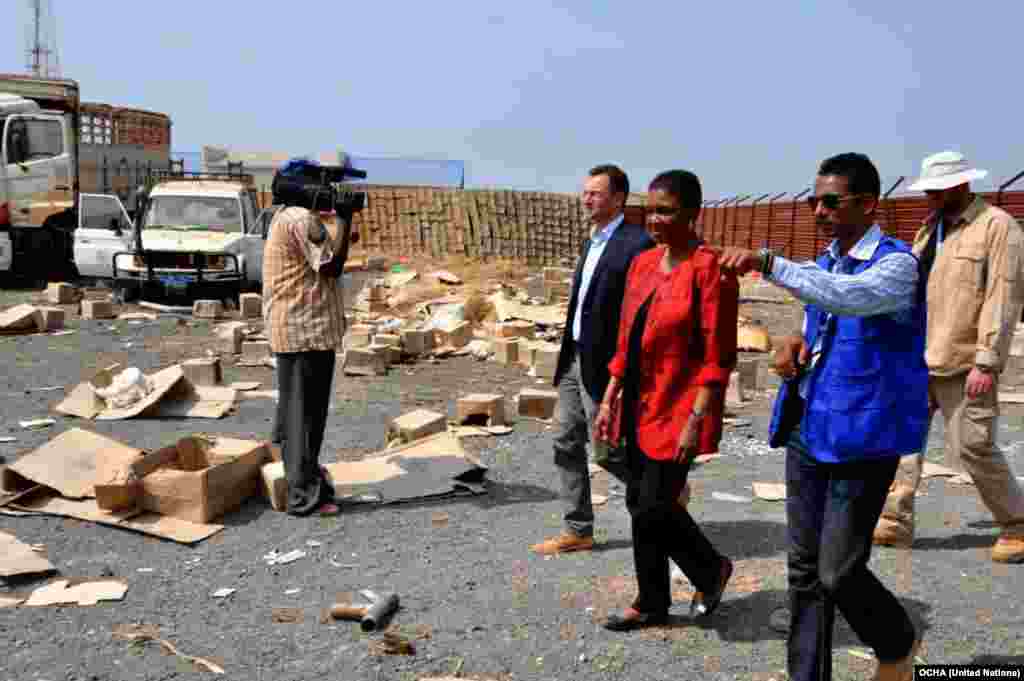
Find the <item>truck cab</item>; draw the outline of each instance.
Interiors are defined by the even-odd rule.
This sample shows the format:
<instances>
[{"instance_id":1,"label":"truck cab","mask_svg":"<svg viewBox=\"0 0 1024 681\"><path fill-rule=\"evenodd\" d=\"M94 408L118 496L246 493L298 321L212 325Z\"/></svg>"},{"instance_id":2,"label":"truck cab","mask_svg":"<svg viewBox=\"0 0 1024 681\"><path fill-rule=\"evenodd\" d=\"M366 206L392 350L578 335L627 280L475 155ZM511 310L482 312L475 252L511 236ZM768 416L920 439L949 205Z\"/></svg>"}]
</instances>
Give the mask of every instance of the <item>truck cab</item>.
<instances>
[{"instance_id":1,"label":"truck cab","mask_svg":"<svg viewBox=\"0 0 1024 681\"><path fill-rule=\"evenodd\" d=\"M152 182L136 224L131 223L117 197L108 197L110 222L100 242L90 238L85 242L76 235L75 258L80 270L85 262L106 263L107 271L97 271L94 276L110 276L126 299L154 294L170 297L233 299L242 291L258 289L261 285L264 245L270 223L279 206L259 211L252 176L233 173L181 173L159 173ZM128 227L113 230L113 220Z\"/></svg>"}]
</instances>

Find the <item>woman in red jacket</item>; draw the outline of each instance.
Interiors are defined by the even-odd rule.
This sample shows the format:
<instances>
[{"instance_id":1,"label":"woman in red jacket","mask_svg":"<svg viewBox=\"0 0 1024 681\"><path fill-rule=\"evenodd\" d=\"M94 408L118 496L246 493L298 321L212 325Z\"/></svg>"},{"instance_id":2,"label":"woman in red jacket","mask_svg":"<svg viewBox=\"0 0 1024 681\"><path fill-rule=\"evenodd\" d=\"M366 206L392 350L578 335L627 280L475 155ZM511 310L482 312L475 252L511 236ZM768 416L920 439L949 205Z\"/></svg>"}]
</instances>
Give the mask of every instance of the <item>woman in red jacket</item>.
<instances>
[{"instance_id":1,"label":"woman in red jacket","mask_svg":"<svg viewBox=\"0 0 1024 681\"><path fill-rule=\"evenodd\" d=\"M633 476L627 489L627 507L631 514L634 557L639 593L632 606L604 623L609 630L624 631L665 622L671 603L669 558L675 561L697 590L690 609L693 616L708 616L718 605L733 570L732 561L718 553L683 506L677 503L695 455L716 452L721 437L725 387L736 362L738 286L735 276L719 269L717 255L704 247L692 228L702 205L700 180L689 171L673 170L658 175L650 184L647 203L648 229L659 245L636 256L629 271L621 316L617 354L609 365L611 378L595 422L595 433L604 440L615 440L616 423L629 448Z\"/></svg>"}]
</instances>

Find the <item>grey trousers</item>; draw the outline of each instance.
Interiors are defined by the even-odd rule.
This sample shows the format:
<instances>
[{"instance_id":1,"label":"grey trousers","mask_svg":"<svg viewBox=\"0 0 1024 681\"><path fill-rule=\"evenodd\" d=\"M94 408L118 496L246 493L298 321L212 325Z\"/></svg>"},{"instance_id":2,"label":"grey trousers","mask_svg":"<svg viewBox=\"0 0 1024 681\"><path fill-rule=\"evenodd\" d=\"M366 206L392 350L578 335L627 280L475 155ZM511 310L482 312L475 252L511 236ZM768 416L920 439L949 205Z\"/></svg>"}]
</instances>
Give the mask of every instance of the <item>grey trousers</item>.
<instances>
[{"instance_id":1,"label":"grey trousers","mask_svg":"<svg viewBox=\"0 0 1024 681\"><path fill-rule=\"evenodd\" d=\"M280 444L288 490L287 513L294 515L307 515L313 512L320 504L333 498L333 493L320 467L318 459L323 440L330 400L336 357L335 350L277 354L277 379L279 394L272 440Z\"/></svg>"},{"instance_id":2,"label":"grey trousers","mask_svg":"<svg viewBox=\"0 0 1024 681\"><path fill-rule=\"evenodd\" d=\"M565 526L568 531L578 536L593 536L594 514L593 510L587 448L589 443L597 455L605 445L595 443L592 438L591 427L596 416L597 406L583 385L578 354L558 385L558 400L556 412L556 431L554 439L554 462L560 473ZM623 452L614 451L598 457L600 465L624 483L628 483L629 476Z\"/></svg>"}]
</instances>

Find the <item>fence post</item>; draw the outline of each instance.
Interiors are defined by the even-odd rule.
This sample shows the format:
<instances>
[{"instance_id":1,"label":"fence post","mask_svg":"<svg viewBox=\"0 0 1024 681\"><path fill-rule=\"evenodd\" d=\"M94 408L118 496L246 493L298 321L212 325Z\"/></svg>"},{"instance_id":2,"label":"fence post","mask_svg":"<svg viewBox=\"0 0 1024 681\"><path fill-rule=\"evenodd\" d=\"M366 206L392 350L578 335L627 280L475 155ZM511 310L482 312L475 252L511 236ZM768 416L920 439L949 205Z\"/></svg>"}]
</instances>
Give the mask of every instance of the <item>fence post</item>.
<instances>
[{"instance_id":1,"label":"fence post","mask_svg":"<svg viewBox=\"0 0 1024 681\"><path fill-rule=\"evenodd\" d=\"M811 188L807 188L793 197L792 207L791 230L789 245L789 259L794 259L795 252L796 230L796 219L798 200L811 191Z\"/></svg>"},{"instance_id":2,"label":"fence post","mask_svg":"<svg viewBox=\"0 0 1024 681\"><path fill-rule=\"evenodd\" d=\"M789 192L781 192L771 198L768 203L768 221L767 232L765 242L763 245L764 248L771 249L771 241L774 210L774 205L777 200Z\"/></svg>"},{"instance_id":3,"label":"fence post","mask_svg":"<svg viewBox=\"0 0 1024 681\"><path fill-rule=\"evenodd\" d=\"M747 250L751 250L753 247L752 239L755 219L756 207L759 202L771 195L770 192L762 195L755 199L751 205L751 215L748 224L748 237Z\"/></svg>"},{"instance_id":4,"label":"fence post","mask_svg":"<svg viewBox=\"0 0 1024 681\"><path fill-rule=\"evenodd\" d=\"M1004 190L1016 182L1024 176L1024 170L1023 170L1017 174L998 188L995 205L998 207L1002 207L1002 195Z\"/></svg>"}]
</instances>

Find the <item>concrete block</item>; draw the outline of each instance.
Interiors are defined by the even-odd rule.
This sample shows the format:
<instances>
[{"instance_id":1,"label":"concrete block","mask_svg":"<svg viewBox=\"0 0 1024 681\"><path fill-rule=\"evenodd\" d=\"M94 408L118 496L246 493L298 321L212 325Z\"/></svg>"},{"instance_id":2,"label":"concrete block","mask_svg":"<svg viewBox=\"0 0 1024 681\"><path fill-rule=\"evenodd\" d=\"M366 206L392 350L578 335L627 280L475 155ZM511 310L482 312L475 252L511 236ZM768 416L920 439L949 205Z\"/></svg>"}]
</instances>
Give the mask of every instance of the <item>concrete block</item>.
<instances>
[{"instance_id":1,"label":"concrete block","mask_svg":"<svg viewBox=\"0 0 1024 681\"><path fill-rule=\"evenodd\" d=\"M517 320L496 324L496 336L499 338L519 338L534 339L535 325L533 322Z\"/></svg>"},{"instance_id":2,"label":"concrete block","mask_svg":"<svg viewBox=\"0 0 1024 681\"><path fill-rule=\"evenodd\" d=\"M431 331L411 329L402 331L401 337L402 343L406 352L415 355L420 355L428 352L434 348L434 335Z\"/></svg>"},{"instance_id":3,"label":"concrete block","mask_svg":"<svg viewBox=\"0 0 1024 681\"><path fill-rule=\"evenodd\" d=\"M108 300L84 300L82 303L82 319L113 319L115 316L113 303Z\"/></svg>"},{"instance_id":4,"label":"concrete block","mask_svg":"<svg viewBox=\"0 0 1024 681\"><path fill-rule=\"evenodd\" d=\"M261 468L261 474L264 493L272 508L276 511L285 511L287 507L288 488L283 463L279 461L264 464Z\"/></svg>"},{"instance_id":5,"label":"concrete block","mask_svg":"<svg viewBox=\"0 0 1024 681\"><path fill-rule=\"evenodd\" d=\"M726 405L731 406L742 406L745 402L745 397L739 373L734 371L730 375L729 382L726 393Z\"/></svg>"},{"instance_id":6,"label":"concrete block","mask_svg":"<svg viewBox=\"0 0 1024 681\"><path fill-rule=\"evenodd\" d=\"M486 425L492 426L505 424L504 398L500 395L490 394L470 394L457 400L456 405L457 415L456 419L459 424Z\"/></svg>"},{"instance_id":7,"label":"concrete block","mask_svg":"<svg viewBox=\"0 0 1024 681\"><path fill-rule=\"evenodd\" d=\"M224 316L223 302L215 300L196 300L193 306L193 316L206 319L216 319Z\"/></svg>"},{"instance_id":8,"label":"concrete block","mask_svg":"<svg viewBox=\"0 0 1024 681\"><path fill-rule=\"evenodd\" d=\"M258 364L264 361L271 356L270 345L269 341L243 341L241 348L242 355L241 360L244 363Z\"/></svg>"},{"instance_id":9,"label":"concrete block","mask_svg":"<svg viewBox=\"0 0 1024 681\"><path fill-rule=\"evenodd\" d=\"M557 364L560 348L557 344L545 343L534 346L534 352L532 362L532 367L536 378L553 379L557 368Z\"/></svg>"},{"instance_id":10,"label":"concrete block","mask_svg":"<svg viewBox=\"0 0 1024 681\"><path fill-rule=\"evenodd\" d=\"M757 391L759 382L758 377L760 361L756 359L739 359L734 373L739 375L740 384L743 394Z\"/></svg>"},{"instance_id":11,"label":"concrete block","mask_svg":"<svg viewBox=\"0 0 1024 681\"><path fill-rule=\"evenodd\" d=\"M367 376L378 376L387 374L388 363L385 356L369 347L363 348L351 348L344 353L343 371L346 375Z\"/></svg>"},{"instance_id":12,"label":"concrete block","mask_svg":"<svg viewBox=\"0 0 1024 681\"><path fill-rule=\"evenodd\" d=\"M42 325L41 330L49 332L63 329L65 321L65 312L63 308L55 307L40 307L38 309L42 317Z\"/></svg>"},{"instance_id":13,"label":"concrete block","mask_svg":"<svg viewBox=\"0 0 1024 681\"><path fill-rule=\"evenodd\" d=\"M223 377L221 363L219 358L198 358L186 360L182 364L182 368L185 378L189 380L193 385L204 386L217 386L223 384Z\"/></svg>"},{"instance_id":14,"label":"concrete block","mask_svg":"<svg viewBox=\"0 0 1024 681\"><path fill-rule=\"evenodd\" d=\"M494 356L497 362L504 365L512 365L519 363L519 355L520 343L518 338L498 338L493 341Z\"/></svg>"},{"instance_id":15,"label":"concrete block","mask_svg":"<svg viewBox=\"0 0 1024 681\"><path fill-rule=\"evenodd\" d=\"M518 404L518 415L547 420L553 417L558 398L558 392L553 390L522 389L517 398Z\"/></svg>"},{"instance_id":16,"label":"concrete block","mask_svg":"<svg viewBox=\"0 0 1024 681\"><path fill-rule=\"evenodd\" d=\"M245 324L241 322L231 322L215 329L215 334L218 339L219 351L222 353L236 355L242 353L242 347L245 337L244 332Z\"/></svg>"},{"instance_id":17,"label":"concrete block","mask_svg":"<svg viewBox=\"0 0 1024 681\"><path fill-rule=\"evenodd\" d=\"M426 437L430 435L443 432L447 429L446 416L440 413L424 409L417 409L392 420L387 430L386 445L393 444L396 440L403 444Z\"/></svg>"},{"instance_id":18,"label":"concrete block","mask_svg":"<svg viewBox=\"0 0 1024 681\"><path fill-rule=\"evenodd\" d=\"M79 291L74 285L64 282L55 282L49 284L47 290L47 298L50 303L56 305L73 303L79 300L81 296Z\"/></svg>"},{"instance_id":19,"label":"concrete block","mask_svg":"<svg viewBox=\"0 0 1024 681\"><path fill-rule=\"evenodd\" d=\"M263 306L262 295L255 293L244 293L240 295L239 304L240 315L244 319L262 318L263 314Z\"/></svg>"},{"instance_id":20,"label":"concrete block","mask_svg":"<svg viewBox=\"0 0 1024 681\"><path fill-rule=\"evenodd\" d=\"M439 329L435 330L435 343L439 346L450 345L457 349L463 347L472 341L472 328L470 322L461 322L453 327L446 329Z\"/></svg>"},{"instance_id":21,"label":"concrete block","mask_svg":"<svg viewBox=\"0 0 1024 681\"><path fill-rule=\"evenodd\" d=\"M376 345L386 345L401 349L401 336L394 334L377 334L373 336L372 343Z\"/></svg>"}]
</instances>

